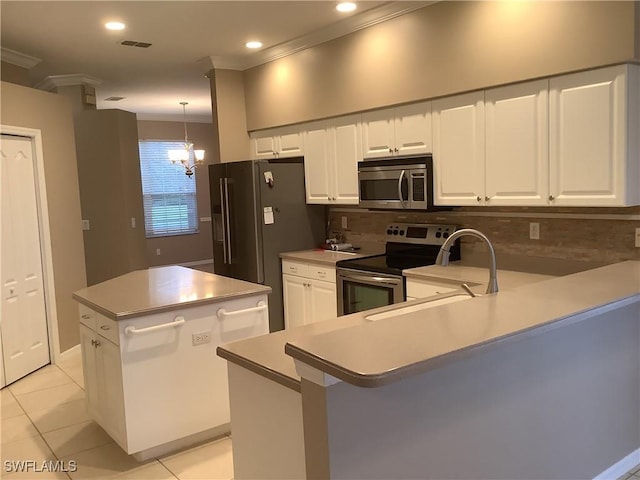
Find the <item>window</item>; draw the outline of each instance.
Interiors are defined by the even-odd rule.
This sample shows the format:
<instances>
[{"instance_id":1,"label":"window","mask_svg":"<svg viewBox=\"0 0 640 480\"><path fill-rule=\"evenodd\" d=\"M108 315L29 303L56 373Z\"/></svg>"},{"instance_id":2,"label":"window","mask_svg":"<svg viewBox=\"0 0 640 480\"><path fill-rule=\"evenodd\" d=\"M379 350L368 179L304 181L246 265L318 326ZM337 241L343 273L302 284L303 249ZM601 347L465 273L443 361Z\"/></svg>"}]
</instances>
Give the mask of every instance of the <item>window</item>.
<instances>
[{"instance_id":1,"label":"window","mask_svg":"<svg viewBox=\"0 0 640 480\"><path fill-rule=\"evenodd\" d=\"M185 173L184 167L172 164L169 160L168 150L184 148L184 143L179 141L140 141L139 145L145 224L146 238L155 237L198 233L198 220L195 175L189 178Z\"/></svg>"}]
</instances>

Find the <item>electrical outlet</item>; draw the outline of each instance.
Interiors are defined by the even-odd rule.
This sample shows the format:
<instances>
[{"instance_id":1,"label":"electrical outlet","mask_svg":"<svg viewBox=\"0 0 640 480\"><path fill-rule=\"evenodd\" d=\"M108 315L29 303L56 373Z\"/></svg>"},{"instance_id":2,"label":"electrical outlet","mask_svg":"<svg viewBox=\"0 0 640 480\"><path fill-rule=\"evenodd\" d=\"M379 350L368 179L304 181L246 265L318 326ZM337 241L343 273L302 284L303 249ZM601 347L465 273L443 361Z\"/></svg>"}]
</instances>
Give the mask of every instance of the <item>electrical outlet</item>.
<instances>
[{"instance_id":1,"label":"electrical outlet","mask_svg":"<svg viewBox=\"0 0 640 480\"><path fill-rule=\"evenodd\" d=\"M211 341L211 336L210 332L199 332L201 333L196 333L192 334L192 345L195 346L210 343Z\"/></svg>"},{"instance_id":2,"label":"electrical outlet","mask_svg":"<svg viewBox=\"0 0 640 480\"><path fill-rule=\"evenodd\" d=\"M161 250L162 249L158 248L156 250L156 255L159 256L161 255Z\"/></svg>"},{"instance_id":3,"label":"electrical outlet","mask_svg":"<svg viewBox=\"0 0 640 480\"><path fill-rule=\"evenodd\" d=\"M640 248L640 227L639 227L635 229L635 247Z\"/></svg>"},{"instance_id":4,"label":"electrical outlet","mask_svg":"<svg viewBox=\"0 0 640 480\"><path fill-rule=\"evenodd\" d=\"M82 220L82 230L86 231L90 230L90 224L89 220Z\"/></svg>"},{"instance_id":5,"label":"electrical outlet","mask_svg":"<svg viewBox=\"0 0 640 480\"><path fill-rule=\"evenodd\" d=\"M529 235L530 239L537 240L541 239L540 238L540 224L536 222L531 222L529 225Z\"/></svg>"},{"instance_id":6,"label":"electrical outlet","mask_svg":"<svg viewBox=\"0 0 640 480\"><path fill-rule=\"evenodd\" d=\"M342 216L341 219L341 224L343 229L347 229L348 227L348 225L347 216Z\"/></svg>"}]
</instances>

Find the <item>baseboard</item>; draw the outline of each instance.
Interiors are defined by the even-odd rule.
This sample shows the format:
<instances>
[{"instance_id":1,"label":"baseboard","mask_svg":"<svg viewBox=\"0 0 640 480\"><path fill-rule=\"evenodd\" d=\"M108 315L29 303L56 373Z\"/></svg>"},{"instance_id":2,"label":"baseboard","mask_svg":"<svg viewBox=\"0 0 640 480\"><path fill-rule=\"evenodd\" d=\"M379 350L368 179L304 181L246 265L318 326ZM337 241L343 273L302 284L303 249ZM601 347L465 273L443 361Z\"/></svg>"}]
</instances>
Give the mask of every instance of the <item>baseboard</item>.
<instances>
[{"instance_id":1,"label":"baseboard","mask_svg":"<svg viewBox=\"0 0 640 480\"><path fill-rule=\"evenodd\" d=\"M64 351L59 354L56 360L56 363L64 358L69 355L73 354L77 352L81 349L81 346L82 345L78 344Z\"/></svg>"},{"instance_id":2,"label":"baseboard","mask_svg":"<svg viewBox=\"0 0 640 480\"><path fill-rule=\"evenodd\" d=\"M632 469L640 464L640 448L639 448L628 455L592 479L595 480L615 480L621 477Z\"/></svg>"},{"instance_id":3,"label":"baseboard","mask_svg":"<svg viewBox=\"0 0 640 480\"><path fill-rule=\"evenodd\" d=\"M186 448L190 448L211 440L226 437L230 433L231 427L230 422L225 424L182 438L132 454L135 459L140 462L166 455L171 453L175 453Z\"/></svg>"}]
</instances>

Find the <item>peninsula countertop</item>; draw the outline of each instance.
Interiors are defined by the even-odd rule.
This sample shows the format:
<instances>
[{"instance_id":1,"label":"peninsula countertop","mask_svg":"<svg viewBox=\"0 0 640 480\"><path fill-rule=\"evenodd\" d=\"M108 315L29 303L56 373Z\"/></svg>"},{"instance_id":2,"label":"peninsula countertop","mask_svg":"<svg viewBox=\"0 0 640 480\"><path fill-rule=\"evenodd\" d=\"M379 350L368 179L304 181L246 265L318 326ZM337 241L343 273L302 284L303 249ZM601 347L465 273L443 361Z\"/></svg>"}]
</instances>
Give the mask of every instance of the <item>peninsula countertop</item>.
<instances>
[{"instance_id":1,"label":"peninsula countertop","mask_svg":"<svg viewBox=\"0 0 640 480\"><path fill-rule=\"evenodd\" d=\"M627 261L616 264L501 291L497 293L399 315L386 319L337 330L319 335L307 336L289 341L285 347L286 353L305 364L350 384L366 387L377 387L423 372L508 342L583 320L612 309L632 304L636 305L640 317L640 261Z\"/></svg>"},{"instance_id":2,"label":"peninsula countertop","mask_svg":"<svg viewBox=\"0 0 640 480\"><path fill-rule=\"evenodd\" d=\"M409 302L381 307L376 309L335 318L303 326L220 346L217 351L219 356L294 390L300 391L300 377L296 371L293 359L285 353L285 344L302 341L334 331L360 325L364 326L373 324L365 318L372 314L390 311L405 306L423 303L425 298ZM451 281L463 278L469 282L473 282L474 278L466 278L465 273L468 277L470 272L475 272L476 276L481 275L483 279L478 279L478 292L484 291L488 274L486 269L479 269L479 273L475 271L474 267L464 267L452 262L448 268L446 275ZM498 270L498 278L503 279L502 288L509 289L512 274L517 275L519 284L538 281L554 277L524 273ZM423 267L425 272L437 266ZM443 295L439 295L432 298L437 298Z\"/></svg>"},{"instance_id":3,"label":"peninsula countertop","mask_svg":"<svg viewBox=\"0 0 640 480\"><path fill-rule=\"evenodd\" d=\"M168 266L135 271L77 291L73 295L74 299L114 320L118 320L174 310L179 308L203 305L230 299L239 298L256 294L267 294L271 292L271 287L230 278L179 266Z\"/></svg>"}]
</instances>

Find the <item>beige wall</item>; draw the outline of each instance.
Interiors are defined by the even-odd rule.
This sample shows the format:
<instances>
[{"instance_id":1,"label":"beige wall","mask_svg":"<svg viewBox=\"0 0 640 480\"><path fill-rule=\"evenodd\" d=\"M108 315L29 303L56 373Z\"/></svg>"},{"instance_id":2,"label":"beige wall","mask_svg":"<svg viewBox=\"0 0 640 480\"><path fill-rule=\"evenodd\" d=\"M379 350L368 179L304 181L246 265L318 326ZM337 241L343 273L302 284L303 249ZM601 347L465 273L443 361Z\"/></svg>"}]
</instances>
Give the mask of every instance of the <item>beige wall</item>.
<instances>
[{"instance_id":1,"label":"beige wall","mask_svg":"<svg viewBox=\"0 0 640 480\"><path fill-rule=\"evenodd\" d=\"M3 81L25 86L29 86L29 73L28 69L6 62L2 61L0 64L0 79Z\"/></svg>"},{"instance_id":2,"label":"beige wall","mask_svg":"<svg viewBox=\"0 0 640 480\"><path fill-rule=\"evenodd\" d=\"M52 257L60 348L62 352L79 343L78 310L77 303L70 298L73 292L86 286L86 277L84 259L84 249L80 222L81 216L73 121L70 106L68 100L57 95L8 83L1 82L1 112L2 124L42 130L43 149L52 252Z\"/></svg>"},{"instance_id":3,"label":"beige wall","mask_svg":"<svg viewBox=\"0 0 640 480\"><path fill-rule=\"evenodd\" d=\"M219 146L219 159L214 159L214 162L226 162L250 159L250 141L247 131L243 75L241 71L225 70L212 70L211 75L211 85L214 126L217 130Z\"/></svg>"},{"instance_id":4,"label":"beige wall","mask_svg":"<svg viewBox=\"0 0 640 480\"><path fill-rule=\"evenodd\" d=\"M213 258L212 227L210 221L200 221L199 234L184 235L146 239L146 256L149 266L167 265L209 260ZM184 124L180 122L146 121L138 121L138 134L140 140L184 140ZM212 163L212 154L218 146L215 140L215 130L212 124L188 123L188 136L197 148L206 149L205 163ZM210 217L210 209L208 171L206 167L196 170L195 176L199 219ZM155 255L159 247L161 255Z\"/></svg>"},{"instance_id":5,"label":"beige wall","mask_svg":"<svg viewBox=\"0 0 640 480\"><path fill-rule=\"evenodd\" d=\"M247 126L250 131L408 102L592 67L639 59L638 2L486 2L440 2L406 15L245 71L244 80L247 109Z\"/></svg>"},{"instance_id":6,"label":"beige wall","mask_svg":"<svg viewBox=\"0 0 640 480\"><path fill-rule=\"evenodd\" d=\"M147 266L143 220L142 194L139 163L136 114L121 110L89 110L76 113L75 120L76 144L83 219L90 221L90 230L84 232L85 254L88 284L92 285ZM131 218L136 218L136 228L132 228Z\"/></svg>"}]
</instances>

